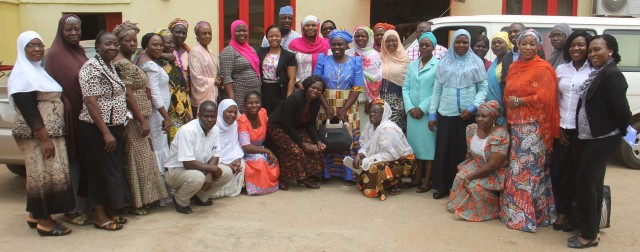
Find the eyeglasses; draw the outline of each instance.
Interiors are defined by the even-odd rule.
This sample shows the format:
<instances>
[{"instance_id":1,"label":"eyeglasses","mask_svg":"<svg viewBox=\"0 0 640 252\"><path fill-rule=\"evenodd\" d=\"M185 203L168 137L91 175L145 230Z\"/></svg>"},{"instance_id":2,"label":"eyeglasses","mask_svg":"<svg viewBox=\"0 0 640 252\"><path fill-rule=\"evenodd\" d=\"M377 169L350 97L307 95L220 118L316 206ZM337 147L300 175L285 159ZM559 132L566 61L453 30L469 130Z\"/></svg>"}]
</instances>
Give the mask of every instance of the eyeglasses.
<instances>
[{"instance_id":1,"label":"eyeglasses","mask_svg":"<svg viewBox=\"0 0 640 252\"><path fill-rule=\"evenodd\" d=\"M25 47L31 49L39 48L40 49L44 49L45 47L45 45L41 43L39 44L28 43Z\"/></svg>"},{"instance_id":2,"label":"eyeglasses","mask_svg":"<svg viewBox=\"0 0 640 252\"><path fill-rule=\"evenodd\" d=\"M559 39L564 38L567 36L564 34L550 34L549 37L551 39Z\"/></svg>"}]
</instances>

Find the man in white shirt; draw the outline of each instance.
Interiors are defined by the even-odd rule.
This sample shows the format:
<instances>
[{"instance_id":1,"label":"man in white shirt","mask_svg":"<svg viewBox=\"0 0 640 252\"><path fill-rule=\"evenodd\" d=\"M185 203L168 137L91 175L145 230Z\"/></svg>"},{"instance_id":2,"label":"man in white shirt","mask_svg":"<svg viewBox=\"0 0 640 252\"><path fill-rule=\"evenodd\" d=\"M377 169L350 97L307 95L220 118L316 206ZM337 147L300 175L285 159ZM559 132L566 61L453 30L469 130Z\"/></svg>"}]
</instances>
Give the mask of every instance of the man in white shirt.
<instances>
[{"instance_id":1,"label":"man in white shirt","mask_svg":"<svg viewBox=\"0 0 640 252\"><path fill-rule=\"evenodd\" d=\"M219 163L220 148L218 130L213 128L217 120L217 105L211 101L205 101L199 107L198 118L182 126L178 131L171 144L169 154L166 160L164 177L166 185L175 190L174 199L177 213L191 214L190 201L192 200L197 204L203 206L212 206L211 196L229 182L235 172L229 167Z\"/></svg>"},{"instance_id":2,"label":"man in white shirt","mask_svg":"<svg viewBox=\"0 0 640 252\"><path fill-rule=\"evenodd\" d=\"M301 37L301 34L291 29L293 21L293 8L290 6L285 6L280 9L279 14L278 25L282 33L282 37L281 46L286 50L292 52L289 48L290 42L296 38ZM261 47L269 47L269 43L265 35L262 41Z\"/></svg>"},{"instance_id":3,"label":"man in white shirt","mask_svg":"<svg viewBox=\"0 0 640 252\"><path fill-rule=\"evenodd\" d=\"M416 60L420 58L419 43L418 38L425 32L431 32L431 23L427 22L421 22L417 24L416 33L416 39L406 50L409 57L412 61ZM437 59L441 59L448 50L448 49L444 47L439 45L435 45L435 49L432 53Z\"/></svg>"}]
</instances>

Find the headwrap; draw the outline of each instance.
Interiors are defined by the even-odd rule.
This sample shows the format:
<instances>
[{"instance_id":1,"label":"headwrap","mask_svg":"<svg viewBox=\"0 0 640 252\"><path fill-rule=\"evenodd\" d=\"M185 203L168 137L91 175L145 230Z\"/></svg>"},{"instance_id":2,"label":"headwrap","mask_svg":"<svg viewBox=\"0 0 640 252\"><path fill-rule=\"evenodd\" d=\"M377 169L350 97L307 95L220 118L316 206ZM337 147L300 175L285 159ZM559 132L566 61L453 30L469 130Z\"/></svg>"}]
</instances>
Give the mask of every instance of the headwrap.
<instances>
[{"instance_id":1,"label":"headwrap","mask_svg":"<svg viewBox=\"0 0 640 252\"><path fill-rule=\"evenodd\" d=\"M373 30L377 29L378 28L383 28L385 31L390 30L394 30L397 28L394 25L386 23L376 23L378 24L374 25Z\"/></svg>"},{"instance_id":2,"label":"headwrap","mask_svg":"<svg viewBox=\"0 0 640 252\"><path fill-rule=\"evenodd\" d=\"M410 59L401 43L399 35L395 30L387 30L384 35L381 46L382 72L382 78L390 81L395 84L399 86L403 86ZM386 45L386 41L390 36L394 36L398 39L398 44L397 48L395 52L391 52L387 51Z\"/></svg>"},{"instance_id":3,"label":"headwrap","mask_svg":"<svg viewBox=\"0 0 640 252\"><path fill-rule=\"evenodd\" d=\"M353 49L348 49L348 53L353 50L353 56L360 56L363 60L363 74L365 83L365 87L367 91L368 100L372 100L378 98L380 92L382 76L382 62L379 53L373 49L374 38L373 31L368 27L364 25L360 25L354 29L354 35L359 30L364 30L368 37L368 42L364 48L359 48L358 45L354 45Z\"/></svg>"},{"instance_id":4,"label":"headwrap","mask_svg":"<svg viewBox=\"0 0 640 252\"><path fill-rule=\"evenodd\" d=\"M28 59L25 50L26 45L32 40L36 38L42 40L41 36L37 33L33 31L27 31L20 34L17 40L17 49L18 55L16 61L8 81L7 87L10 104L15 109L12 94L19 93L36 91L47 92L62 92L62 88L41 66L39 61L32 61Z\"/></svg>"},{"instance_id":5,"label":"headwrap","mask_svg":"<svg viewBox=\"0 0 640 252\"><path fill-rule=\"evenodd\" d=\"M453 50L455 41L459 36L465 36L470 39L470 35L469 32L463 29L459 29L454 34L448 52L443 57L437 66L436 75L436 79L445 87L451 87L459 89L465 88L487 79L484 61L474 54L470 46L464 55L460 56Z\"/></svg>"},{"instance_id":6,"label":"headwrap","mask_svg":"<svg viewBox=\"0 0 640 252\"><path fill-rule=\"evenodd\" d=\"M437 40L433 33L431 32L425 32L419 37L418 42L419 44L421 40L425 38L429 38L431 41L434 47L434 49L437 44Z\"/></svg>"},{"instance_id":7,"label":"headwrap","mask_svg":"<svg viewBox=\"0 0 640 252\"><path fill-rule=\"evenodd\" d=\"M481 109L485 109L491 113L491 116L497 119L498 118L502 115L502 108L498 102L499 101L493 100L491 100L484 103L483 103L479 106L479 110Z\"/></svg>"},{"instance_id":8,"label":"headwrap","mask_svg":"<svg viewBox=\"0 0 640 252\"><path fill-rule=\"evenodd\" d=\"M217 122L215 126L218 130L220 139L221 150L220 157L220 162L224 164L228 164L239 158L243 158L244 154L238 139L238 124L236 120L231 124L227 124L224 120L224 111L233 106L237 106L236 102L232 99L225 99L220 102L218 112L217 118Z\"/></svg>"},{"instance_id":9,"label":"headwrap","mask_svg":"<svg viewBox=\"0 0 640 252\"><path fill-rule=\"evenodd\" d=\"M293 15L293 8L290 6L283 6L285 7L281 7L279 11L279 15Z\"/></svg>"},{"instance_id":10,"label":"headwrap","mask_svg":"<svg viewBox=\"0 0 640 252\"><path fill-rule=\"evenodd\" d=\"M161 36L161 37L172 36L172 34L170 30L166 28L161 28L157 29L154 33L155 33Z\"/></svg>"},{"instance_id":11,"label":"headwrap","mask_svg":"<svg viewBox=\"0 0 640 252\"><path fill-rule=\"evenodd\" d=\"M244 25L248 30L248 25L244 21L240 20L235 20L231 25L231 39L229 45L232 47L240 54L248 60L251 66L260 79L260 66L259 59L254 49L250 46L248 42L249 38L247 34L247 41L241 44L236 40L235 35L235 31L238 25Z\"/></svg>"},{"instance_id":12,"label":"headwrap","mask_svg":"<svg viewBox=\"0 0 640 252\"><path fill-rule=\"evenodd\" d=\"M198 21L194 27L194 32L197 36L197 29L206 24L207 25L212 26L206 21L199 21L199 23ZM233 31L232 29L232 33L233 35ZM245 25L246 27L246 24ZM247 28L248 30L248 27Z\"/></svg>"},{"instance_id":13,"label":"headwrap","mask_svg":"<svg viewBox=\"0 0 640 252\"><path fill-rule=\"evenodd\" d=\"M294 39L290 42L289 47L290 50L306 54L312 54L312 68L315 68L317 61L318 55L322 53L326 53L329 49L328 39L320 37L320 31L318 28L316 32L316 37L313 43L309 43L304 36ZM307 22L314 21L318 24L319 20L317 17L311 15L304 18L301 23L301 25L303 28Z\"/></svg>"},{"instance_id":14,"label":"headwrap","mask_svg":"<svg viewBox=\"0 0 640 252\"><path fill-rule=\"evenodd\" d=\"M505 31L499 32L492 36L491 41L492 41L497 38L501 39L502 40L507 44L508 48L508 50L512 50L514 46L509 39L509 35L508 32Z\"/></svg>"},{"instance_id":15,"label":"headwrap","mask_svg":"<svg viewBox=\"0 0 640 252\"><path fill-rule=\"evenodd\" d=\"M179 25L183 25L184 27L188 29L189 27L189 25L187 21L183 19L179 18L177 18L175 19L169 23L168 28L170 30L172 30L175 26Z\"/></svg>"},{"instance_id":16,"label":"headwrap","mask_svg":"<svg viewBox=\"0 0 640 252\"><path fill-rule=\"evenodd\" d=\"M559 65L567 62L564 58L564 45L561 45L560 49L554 49L550 56L547 60L553 67L555 69ZM568 24L564 23L560 23L553 27L552 30L557 29L561 31L565 36L565 38L567 38L571 35L572 31L572 30ZM565 41L566 44L569 41Z\"/></svg>"},{"instance_id":17,"label":"headwrap","mask_svg":"<svg viewBox=\"0 0 640 252\"><path fill-rule=\"evenodd\" d=\"M78 126L80 113L83 107L83 97L79 81L79 73L81 68L88 59L83 48L78 44L71 44L64 40L64 27L67 22L71 22L70 17L74 17L81 25L81 20L76 16L72 14L68 14L62 16L59 20L56 36L49 49L47 55L48 59L56 59L54 60L45 60L45 69L49 75L61 85L63 90L63 98L65 113L65 119L67 152L70 160L76 160L77 156L79 133Z\"/></svg>"},{"instance_id":18,"label":"headwrap","mask_svg":"<svg viewBox=\"0 0 640 252\"><path fill-rule=\"evenodd\" d=\"M130 31L134 31L136 34L140 32L140 29L138 28L136 23L133 23L128 20L118 25L114 28L112 33L120 40L124 37L124 35Z\"/></svg>"},{"instance_id":19,"label":"headwrap","mask_svg":"<svg viewBox=\"0 0 640 252\"><path fill-rule=\"evenodd\" d=\"M527 37L532 37L536 41L539 46L543 46L543 41L541 35L534 29L528 29L520 33L519 37L517 38L516 43L519 44L521 40L522 40Z\"/></svg>"},{"instance_id":20,"label":"headwrap","mask_svg":"<svg viewBox=\"0 0 640 252\"><path fill-rule=\"evenodd\" d=\"M64 23L76 21L74 22L80 22L80 20L77 16L73 15L67 15L67 17L68 18L64 19Z\"/></svg>"},{"instance_id":21,"label":"headwrap","mask_svg":"<svg viewBox=\"0 0 640 252\"><path fill-rule=\"evenodd\" d=\"M328 39L329 45L333 39L337 37L345 40L347 44L353 42L353 37L350 33L345 30L340 30L336 29L332 31L331 32Z\"/></svg>"}]
</instances>

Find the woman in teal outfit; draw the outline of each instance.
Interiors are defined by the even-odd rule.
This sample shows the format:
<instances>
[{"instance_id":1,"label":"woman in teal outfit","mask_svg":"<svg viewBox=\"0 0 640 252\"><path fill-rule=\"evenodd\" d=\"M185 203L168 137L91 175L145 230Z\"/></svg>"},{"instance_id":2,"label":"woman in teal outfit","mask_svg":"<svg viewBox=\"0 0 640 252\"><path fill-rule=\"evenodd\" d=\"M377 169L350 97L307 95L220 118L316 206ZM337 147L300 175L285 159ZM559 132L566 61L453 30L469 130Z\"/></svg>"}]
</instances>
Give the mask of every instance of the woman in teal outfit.
<instances>
[{"instance_id":1,"label":"woman in teal outfit","mask_svg":"<svg viewBox=\"0 0 640 252\"><path fill-rule=\"evenodd\" d=\"M405 186L410 187L418 186L416 192L423 193L431 190L431 161L434 159L436 134L428 129L428 118L427 114L430 106L436 74L436 68L439 62L437 58L433 57L432 53L437 43L436 37L430 32L424 32L419 39L419 48L421 57L409 64L404 86L402 88L404 107L407 114L407 139L414 152L418 165L412 182L405 184Z\"/></svg>"},{"instance_id":2,"label":"woman in teal outfit","mask_svg":"<svg viewBox=\"0 0 640 252\"><path fill-rule=\"evenodd\" d=\"M500 87L499 84L502 74L502 59L505 54L513 48L513 44L509 41L509 34L506 32L499 32L492 37L491 44L491 49L496 58L493 62L490 67L487 71L488 87L488 91L486 101L496 100L501 108L504 108L503 99L503 91ZM500 116L496 121L496 124L503 126L506 124L504 109Z\"/></svg>"}]
</instances>

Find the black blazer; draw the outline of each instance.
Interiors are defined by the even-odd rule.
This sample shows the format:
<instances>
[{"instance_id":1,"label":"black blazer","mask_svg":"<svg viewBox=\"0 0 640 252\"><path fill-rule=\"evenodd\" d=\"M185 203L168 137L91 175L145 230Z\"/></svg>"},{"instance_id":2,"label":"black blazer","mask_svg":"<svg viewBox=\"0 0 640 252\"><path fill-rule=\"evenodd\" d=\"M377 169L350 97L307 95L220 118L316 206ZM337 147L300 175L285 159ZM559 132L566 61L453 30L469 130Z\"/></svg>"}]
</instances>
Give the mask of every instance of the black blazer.
<instances>
[{"instance_id":1,"label":"black blazer","mask_svg":"<svg viewBox=\"0 0 640 252\"><path fill-rule=\"evenodd\" d=\"M282 128L293 141L301 147L302 145L302 138L296 131L296 129L305 128L314 144L320 141L319 134L316 125L316 119L321 105L320 98L311 103L310 113L310 118L308 122L304 124L300 123L302 117L304 113L304 109L306 101L306 96L303 90L296 90L293 94L287 97L285 101L269 115L270 126Z\"/></svg>"},{"instance_id":2,"label":"black blazer","mask_svg":"<svg viewBox=\"0 0 640 252\"><path fill-rule=\"evenodd\" d=\"M280 58L277 65L276 74L280 87L284 89L284 97L286 97L286 93L288 86L289 78L287 72L287 67L292 66L298 66L295 58L295 54L286 50L281 46ZM261 75L263 70L262 68L263 62L270 49L269 47L262 47L258 53L260 70Z\"/></svg>"},{"instance_id":3,"label":"black blazer","mask_svg":"<svg viewBox=\"0 0 640 252\"><path fill-rule=\"evenodd\" d=\"M619 69L615 64L609 64L597 75L588 89L586 95L586 101L579 100L578 105L577 112L579 112L582 102L586 102L585 108L591 133L593 137L599 137L610 133L616 129L620 130L622 136L625 136L631 117L631 111L626 97L626 93L628 86L627 81Z\"/></svg>"}]
</instances>

